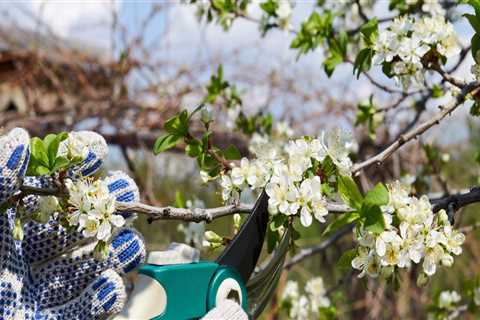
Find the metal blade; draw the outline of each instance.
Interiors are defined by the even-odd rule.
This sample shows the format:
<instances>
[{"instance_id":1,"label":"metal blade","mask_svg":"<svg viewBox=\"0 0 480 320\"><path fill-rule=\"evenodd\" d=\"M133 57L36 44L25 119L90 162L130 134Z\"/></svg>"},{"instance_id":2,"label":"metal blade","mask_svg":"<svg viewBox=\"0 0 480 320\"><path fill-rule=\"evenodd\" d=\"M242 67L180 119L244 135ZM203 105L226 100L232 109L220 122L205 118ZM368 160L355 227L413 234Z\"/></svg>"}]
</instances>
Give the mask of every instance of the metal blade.
<instances>
[{"instance_id":1,"label":"metal blade","mask_svg":"<svg viewBox=\"0 0 480 320\"><path fill-rule=\"evenodd\" d=\"M226 265L232 267L237 270L246 284L249 279L256 266L258 259L262 249L269 218L268 213L268 197L265 191L263 191L255 205L247 220L246 220L237 234L217 259L217 263L221 265Z\"/></svg>"},{"instance_id":2,"label":"metal blade","mask_svg":"<svg viewBox=\"0 0 480 320\"><path fill-rule=\"evenodd\" d=\"M274 253L272 258L266 263L262 269L253 276L247 284L247 293L249 305L249 314L255 319L260 315L269 302L274 293L283 270L283 266L289 245L291 230L288 228Z\"/></svg>"}]
</instances>

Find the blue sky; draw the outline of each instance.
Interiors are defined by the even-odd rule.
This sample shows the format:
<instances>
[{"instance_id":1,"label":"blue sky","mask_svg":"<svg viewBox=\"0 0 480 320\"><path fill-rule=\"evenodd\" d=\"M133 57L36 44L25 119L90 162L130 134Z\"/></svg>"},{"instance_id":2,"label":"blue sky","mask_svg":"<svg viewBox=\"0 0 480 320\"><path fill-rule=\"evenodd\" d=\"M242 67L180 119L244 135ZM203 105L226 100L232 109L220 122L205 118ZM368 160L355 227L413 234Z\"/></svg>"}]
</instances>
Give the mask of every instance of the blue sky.
<instances>
[{"instance_id":1,"label":"blue sky","mask_svg":"<svg viewBox=\"0 0 480 320\"><path fill-rule=\"evenodd\" d=\"M191 68L203 64L208 65L202 74L197 76L205 78L216 69L218 61L224 63L227 76L239 74L254 77L268 74L275 69L282 74L297 78L302 86L323 87L333 96L341 100L359 101L367 98L375 90L365 79L355 80L352 76L351 66L345 65L338 68L331 79L327 79L322 70L322 54L318 50L296 61L296 53L288 48L293 35L280 31L274 31L268 34L266 38L261 38L256 25L247 21L237 20L229 32L225 33L219 26L198 24L192 7L171 2L164 1L156 3L167 6L168 10L153 20L146 32L146 42L152 45L148 54L169 61L177 67ZM95 46L101 48L100 52L111 57L118 57L118 50L111 51L111 36L109 30L112 21L111 10L116 10L120 21L125 27L131 37L140 31L142 22L154 3L150 1L68 1L38 1L4 2L0 3L0 12L8 13L15 21L29 27L35 27L23 12L28 11L41 15L53 31L64 38L73 39L82 43L90 43ZM312 2L305 1L296 3L293 25L298 25L311 12ZM265 89L261 82L248 89L247 101L264 101ZM465 21L456 25L464 43L468 41L470 30ZM271 108L274 112L281 110L282 97L279 97ZM382 15L386 10L380 1L374 14ZM242 61L231 60L230 53L236 50L240 52L237 58ZM378 72L373 72L379 81L389 81ZM252 15L260 15L258 7L253 6ZM463 67L459 72L466 75L469 70ZM431 106L432 110L441 102L436 102ZM298 108L309 108L313 106L298 106ZM252 65L251 75L247 65ZM305 79L312 78L310 82ZM117 36L117 42L121 42Z\"/></svg>"}]
</instances>

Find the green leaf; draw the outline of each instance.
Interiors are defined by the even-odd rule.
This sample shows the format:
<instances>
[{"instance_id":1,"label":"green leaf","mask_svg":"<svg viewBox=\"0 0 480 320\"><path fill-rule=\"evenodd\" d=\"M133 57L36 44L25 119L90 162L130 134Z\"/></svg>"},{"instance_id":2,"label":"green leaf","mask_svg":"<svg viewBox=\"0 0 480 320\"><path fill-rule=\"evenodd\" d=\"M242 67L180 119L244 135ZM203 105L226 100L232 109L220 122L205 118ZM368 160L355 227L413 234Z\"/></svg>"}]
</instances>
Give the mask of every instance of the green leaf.
<instances>
[{"instance_id":1,"label":"green leaf","mask_svg":"<svg viewBox=\"0 0 480 320\"><path fill-rule=\"evenodd\" d=\"M382 206L388 204L389 200L389 194L388 190L382 183L378 183L374 188L368 191L366 195L364 200L364 204L368 206Z\"/></svg>"},{"instance_id":2,"label":"green leaf","mask_svg":"<svg viewBox=\"0 0 480 320\"><path fill-rule=\"evenodd\" d=\"M464 14L463 16L467 18L470 24L473 28L476 33L480 33L480 22L479 17L476 16L471 14Z\"/></svg>"},{"instance_id":3,"label":"green leaf","mask_svg":"<svg viewBox=\"0 0 480 320\"><path fill-rule=\"evenodd\" d=\"M64 157L57 157L54 161L53 167L51 168L53 173L54 172L59 171L65 169L70 165L70 161Z\"/></svg>"},{"instance_id":4,"label":"green leaf","mask_svg":"<svg viewBox=\"0 0 480 320\"><path fill-rule=\"evenodd\" d=\"M376 135L376 130L377 124L374 120L374 116L376 112L376 109L373 103L373 96L370 96L368 103L363 103L358 106L358 110L356 120L354 125L357 126L361 124L365 124L368 126L369 138L374 139Z\"/></svg>"},{"instance_id":5,"label":"green leaf","mask_svg":"<svg viewBox=\"0 0 480 320\"><path fill-rule=\"evenodd\" d=\"M279 233L276 231L271 230L271 228L267 228L267 235L266 233L267 239L267 249L268 253L271 253L276 247L280 239Z\"/></svg>"},{"instance_id":6,"label":"green leaf","mask_svg":"<svg viewBox=\"0 0 480 320\"><path fill-rule=\"evenodd\" d=\"M272 217L272 222L270 223L270 227L272 231L276 231L279 229L283 226L285 226L285 224L288 220L288 216L281 214L277 214Z\"/></svg>"},{"instance_id":7,"label":"green leaf","mask_svg":"<svg viewBox=\"0 0 480 320\"><path fill-rule=\"evenodd\" d=\"M338 171L336 165L335 165L330 157L331 156L327 156L321 164L321 167L322 175L326 177L327 179L324 180L328 181L331 176L336 175L337 171Z\"/></svg>"},{"instance_id":8,"label":"green leaf","mask_svg":"<svg viewBox=\"0 0 480 320\"><path fill-rule=\"evenodd\" d=\"M188 156L193 157L197 157L202 151L202 142L197 139L192 139L194 140L190 140L185 148L185 151Z\"/></svg>"},{"instance_id":9,"label":"green leaf","mask_svg":"<svg viewBox=\"0 0 480 320\"><path fill-rule=\"evenodd\" d=\"M343 214L336 219L336 220L329 224L322 234L322 237L327 237L334 233L335 231L344 226L354 222L358 220L360 216L358 212L349 212Z\"/></svg>"},{"instance_id":10,"label":"green leaf","mask_svg":"<svg viewBox=\"0 0 480 320\"><path fill-rule=\"evenodd\" d=\"M180 208L186 208L186 201L183 192L177 190L175 196L175 207Z\"/></svg>"},{"instance_id":11,"label":"green leaf","mask_svg":"<svg viewBox=\"0 0 480 320\"><path fill-rule=\"evenodd\" d=\"M330 11L326 11L321 15L317 12L313 12L306 21L302 23L301 29L291 43L290 47L299 50L299 56L315 49L322 44L323 40L327 38L332 36L332 28L333 16Z\"/></svg>"},{"instance_id":12,"label":"green leaf","mask_svg":"<svg viewBox=\"0 0 480 320\"><path fill-rule=\"evenodd\" d=\"M276 16L276 11L278 8L278 4L276 1L272 0L268 0L260 4L261 9L266 13L271 16Z\"/></svg>"},{"instance_id":13,"label":"green leaf","mask_svg":"<svg viewBox=\"0 0 480 320\"><path fill-rule=\"evenodd\" d=\"M476 63L480 63L480 57L478 54L478 53L480 49L480 35L475 33L471 40L471 48L472 56L474 59Z\"/></svg>"},{"instance_id":14,"label":"green leaf","mask_svg":"<svg viewBox=\"0 0 480 320\"><path fill-rule=\"evenodd\" d=\"M351 177L339 175L338 178L338 191L343 201L351 207L360 211L363 200L363 198L357 186L357 185Z\"/></svg>"},{"instance_id":15,"label":"green leaf","mask_svg":"<svg viewBox=\"0 0 480 320\"><path fill-rule=\"evenodd\" d=\"M184 110L177 115L167 120L164 125L164 128L169 134L182 137L186 136L188 133L188 126L189 122L188 117L188 110Z\"/></svg>"},{"instance_id":16,"label":"green leaf","mask_svg":"<svg viewBox=\"0 0 480 320\"><path fill-rule=\"evenodd\" d=\"M0 215L5 213L10 207L11 209L11 203L9 203L8 201L2 204L0 204Z\"/></svg>"},{"instance_id":17,"label":"green leaf","mask_svg":"<svg viewBox=\"0 0 480 320\"><path fill-rule=\"evenodd\" d=\"M467 3L474 8L476 17L477 16L480 17L480 0L468 0Z\"/></svg>"},{"instance_id":18,"label":"green leaf","mask_svg":"<svg viewBox=\"0 0 480 320\"><path fill-rule=\"evenodd\" d=\"M339 269L344 270L348 270L352 268L351 265L352 261L357 255L357 250L355 249L351 249L344 252L343 252L336 265Z\"/></svg>"},{"instance_id":19,"label":"green leaf","mask_svg":"<svg viewBox=\"0 0 480 320\"><path fill-rule=\"evenodd\" d=\"M63 132L56 135L55 134L51 134L47 135L44 139L44 144L47 149L50 166L51 169L55 166L56 160L58 154L58 150L60 143L68 138L68 133L64 132Z\"/></svg>"},{"instance_id":20,"label":"green leaf","mask_svg":"<svg viewBox=\"0 0 480 320\"><path fill-rule=\"evenodd\" d=\"M441 86L437 84L433 85L431 90L432 94L433 99L434 98L438 98L443 96L444 94L443 90Z\"/></svg>"},{"instance_id":21,"label":"green leaf","mask_svg":"<svg viewBox=\"0 0 480 320\"><path fill-rule=\"evenodd\" d=\"M166 150L173 148L177 143L180 137L172 134L168 134L161 137L157 138L156 142L155 142L153 151L155 155L156 155Z\"/></svg>"},{"instance_id":22,"label":"green leaf","mask_svg":"<svg viewBox=\"0 0 480 320\"><path fill-rule=\"evenodd\" d=\"M199 166L202 170L209 171L216 168L218 165L218 161L211 155L205 152L206 153L201 153L197 158L197 162Z\"/></svg>"},{"instance_id":23,"label":"green leaf","mask_svg":"<svg viewBox=\"0 0 480 320\"><path fill-rule=\"evenodd\" d=\"M363 206L361 212L362 215L365 219L364 224L364 228L368 231L375 233L375 234L379 234L385 230L385 223L384 219L383 214L379 206L375 206L371 207L367 206Z\"/></svg>"},{"instance_id":24,"label":"green leaf","mask_svg":"<svg viewBox=\"0 0 480 320\"><path fill-rule=\"evenodd\" d=\"M341 64L343 61L343 57L336 53L334 53L328 57L324 62L324 70L328 77L331 77L337 65Z\"/></svg>"},{"instance_id":25,"label":"green leaf","mask_svg":"<svg viewBox=\"0 0 480 320\"><path fill-rule=\"evenodd\" d=\"M373 18L368 22L361 27L360 31L366 44L369 46L373 46L375 42L378 35L378 22L377 18Z\"/></svg>"},{"instance_id":26,"label":"green leaf","mask_svg":"<svg viewBox=\"0 0 480 320\"><path fill-rule=\"evenodd\" d=\"M188 116L187 120L189 121L193 116L205 107L205 105L203 104L201 104L195 108Z\"/></svg>"},{"instance_id":27,"label":"green leaf","mask_svg":"<svg viewBox=\"0 0 480 320\"><path fill-rule=\"evenodd\" d=\"M473 116L480 116L480 104L476 99L475 101L472 105L470 109L470 114Z\"/></svg>"},{"instance_id":28,"label":"green leaf","mask_svg":"<svg viewBox=\"0 0 480 320\"><path fill-rule=\"evenodd\" d=\"M38 176L47 175L51 173L51 172L50 168L46 167L42 165L40 165L35 168L35 175Z\"/></svg>"},{"instance_id":29,"label":"green leaf","mask_svg":"<svg viewBox=\"0 0 480 320\"><path fill-rule=\"evenodd\" d=\"M202 144L203 150L204 152L208 151L209 147L209 140L211 133L211 131L208 131L204 133L202 137Z\"/></svg>"},{"instance_id":30,"label":"green leaf","mask_svg":"<svg viewBox=\"0 0 480 320\"><path fill-rule=\"evenodd\" d=\"M392 62L383 62L382 65L382 71L387 77L392 78L394 75L392 67Z\"/></svg>"},{"instance_id":31,"label":"green leaf","mask_svg":"<svg viewBox=\"0 0 480 320\"><path fill-rule=\"evenodd\" d=\"M241 155L240 152L235 145L231 144L223 151L224 158L227 160L237 160L241 159Z\"/></svg>"},{"instance_id":32,"label":"green leaf","mask_svg":"<svg viewBox=\"0 0 480 320\"><path fill-rule=\"evenodd\" d=\"M373 56L374 56L374 50L370 48L367 48L363 49L358 53L356 58L354 62L353 74L357 73L356 74L357 78L359 78L359 77L362 72L367 71L371 68Z\"/></svg>"},{"instance_id":33,"label":"green leaf","mask_svg":"<svg viewBox=\"0 0 480 320\"><path fill-rule=\"evenodd\" d=\"M43 165L48 168L49 166L49 161L46 148L42 140L37 137L33 137L30 142L31 152L31 156L37 160L39 164Z\"/></svg>"}]
</instances>

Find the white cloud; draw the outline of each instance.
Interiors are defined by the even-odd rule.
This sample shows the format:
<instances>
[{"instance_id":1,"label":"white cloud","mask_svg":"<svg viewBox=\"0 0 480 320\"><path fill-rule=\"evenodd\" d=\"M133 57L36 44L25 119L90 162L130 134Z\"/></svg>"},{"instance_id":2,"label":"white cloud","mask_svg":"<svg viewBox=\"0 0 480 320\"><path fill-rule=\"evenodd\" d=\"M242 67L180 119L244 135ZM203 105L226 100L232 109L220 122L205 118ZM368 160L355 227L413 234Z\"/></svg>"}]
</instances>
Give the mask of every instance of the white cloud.
<instances>
[{"instance_id":1,"label":"white cloud","mask_svg":"<svg viewBox=\"0 0 480 320\"><path fill-rule=\"evenodd\" d=\"M49 30L58 36L65 38L73 39L104 47L108 45L109 37L109 27L111 23L112 15L112 10L119 10L120 6L120 1L104 1L100 0L94 1L90 0L84 1L75 0L69 1L64 0L62 1L32 0L20 2L0 4L0 9L9 16L13 22L27 28L38 29L39 25L45 24Z\"/></svg>"}]
</instances>

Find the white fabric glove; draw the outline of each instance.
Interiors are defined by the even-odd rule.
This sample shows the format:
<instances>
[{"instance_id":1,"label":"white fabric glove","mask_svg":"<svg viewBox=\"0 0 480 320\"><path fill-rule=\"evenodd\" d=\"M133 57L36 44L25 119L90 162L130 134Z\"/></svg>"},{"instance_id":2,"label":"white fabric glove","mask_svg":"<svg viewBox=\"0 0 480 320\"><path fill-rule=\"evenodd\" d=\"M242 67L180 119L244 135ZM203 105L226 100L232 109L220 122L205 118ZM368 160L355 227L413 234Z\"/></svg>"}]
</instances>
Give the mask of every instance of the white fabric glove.
<instances>
[{"instance_id":1,"label":"white fabric glove","mask_svg":"<svg viewBox=\"0 0 480 320\"><path fill-rule=\"evenodd\" d=\"M204 316L201 320L248 320L248 316L245 312L240 305L230 300L225 300L222 304L213 309Z\"/></svg>"}]
</instances>

